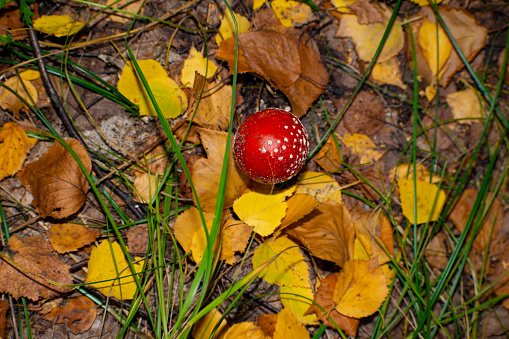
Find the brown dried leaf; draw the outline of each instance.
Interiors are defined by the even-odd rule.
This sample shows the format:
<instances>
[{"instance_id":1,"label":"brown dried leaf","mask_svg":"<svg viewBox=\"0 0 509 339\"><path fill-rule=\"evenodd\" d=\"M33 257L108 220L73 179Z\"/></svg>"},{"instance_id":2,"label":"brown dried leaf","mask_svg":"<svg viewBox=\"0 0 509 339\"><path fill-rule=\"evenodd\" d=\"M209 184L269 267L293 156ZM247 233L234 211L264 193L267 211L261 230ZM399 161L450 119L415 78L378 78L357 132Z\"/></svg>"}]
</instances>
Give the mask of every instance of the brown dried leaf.
<instances>
[{"instance_id":1,"label":"brown dried leaf","mask_svg":"<svg viewBox=\"0 0 509 339\"><path fill-rule=\"evenodd\" d=\"M427 247L425 251L425 257L427 262L433 267L441 270L445 269L449 261L448 256L447 235L443 232L439 232L432 238Z\"/></svg>"},{"instance_id":2,"label":"brown dried leaf","mask_svg":"<svg viewBox=\"0 0 509 339\"><path fill-rule=\"evenodd\" d=\"M192 167L191 176L196 189L200 204L204 211L214 211L217 199L218 190L223 162L224 157L227 134L228 133L199 128L198 131L204 147L207 153L207 158L196 161ZM231 149L228 164L228 175L224 203L224 209L231 207L234 201L243 194L248 191L248 187L250 180L236 165L233 158Z\"/></svg>"},{"instance_id":3,"label":"brown dried leaf","mask_svg":"<svg viewBox=\"0 0 509 339\"><path fill-rule=\"evenodd\" d=\"M127 239L127 243L130 253L137 254L145 254L149 243L149 239L148 223L143 223L145 224L140 224L130 228L126 235Z\"/></svg>"},{"instance_id":4,"label":"brown dried leaf","mask_svg":"<svg viewBox=\"0 0 509 339\"><path fill-rule=\"evenodd\" d=\"M352 216L353 224L355 225L356 235L359 240L362 244L370 258L378 257L378 263L381 265L390 261L390 259L379 244L380 241L383 245L392 256L394 255L394 244L391 224L385 215L379 212L368 211L362 214L355 214Z\"/></svg>"},{"instance_id":5,"label":"brown dried leaf","mask_svg":"<svg viewBox=\"0 0 509 339\"><path fill-rule=\"evenodd\" d=\"M70 300L66 306L59 306L55 308L49 313L44 316L43 319L56 323L65 323L71 333L76 334L82 333L90 329L96 318L96 311L94 302L85 296L81 296Z\"/></svg>"},{"instance_id":6,"label":"brown dried leaf","mask_svg":"<svg viewBox=\"0 0 509 339\"><path fill-rule=\"evenodd\" d=\"M275 327L278 319L278 315L276 314L263 314L259 316L258 315L257 324L258 322L258 327L262 330L266 337L268 337L273 338L275 330Z\"/></svg>"},{"instance_id":7,"label":"brown dried leaf","mask_svg":"<svg viewBox=\"0 0 509 339\"><path fill-rule=\"evenodd\" d=\"M319 207L299 221L285 229L287 233L299 240L307 247L308 247L313 255L322 259L331 261L342 267L348 259L353 258L355 231L352 223L350 214L346 207L342 204L327 202Z\"/></svg>"},{"instance_id":8,"label":"brown dried leaf","mask_svg":"<svg viewBox=\"0 0 509 339\"><path fill-rule=\"evenodd\" d=\"M8 31L12 36L14 40L19 40L27 38L27 33L24 29L24 24L19 11L19 3L15 1L10 2L6 2L3 6L0 17L0 35L5 35ZM38 2L30 3L30 9L34 15L32 18L32 20L39 18L38 11Z\"/></svg>"},{"instance_id":9,"label":"brown dried leaf","mask_svg":"<svg viewBox=\"0 0 509 339\"><path fill-rule=\"evenodd\" d=\"M344 124L347 130L352 133L364 134L370 136L375 135L384 125L384 107L383 105L376 95L368 91L361 91L357 95L344 116Z\"/></svg>"},{"instance_id":10,"label":"brown dried leaf","mask_svg":"<svg viewBox=\"0 0 509 339\"><path fill-rule=\"evenodd\" d=\"M69 272L70 266L66 264L52 253L53 249L49 243L40 236L21 238L15 235L9 239L7 245L10 251L13 255L12 260L0 259L0 291L11 294L16 299L23 297L36 301L40 298L50 298L72 290L66 285L71 285L73 280ZM9 258L8 254L4 253L3 258Z\"/></svg>"},{"instance_id":11,"label":"brown dried leaf","mask_svg":"<svg viewBox=\"0 0 509 339\"><path fill-rule=\"evenodd\" d=\"M211 83L206 82L198 108L195 115L194 114L193 122L203 127L213 129L226 130L228 127L230 115L231 98L232 92L232 86L223 84L220 80Z\"/></svg>"},{"instance_id":12,"label":"brown dried leaf","mask_svg":"<svg viewBox=\"0 0 509 339\"><path fill-rule=\"evenodd\" d=\"M23 184L34 197L33 204L36 208L37 212L44 218L48 216L55 218L64 218L69 216L78 211L84 203L89 186L88 181L75 160L69 152L59 143L54 143L40 159L27 165L19 174L19 178ZM92 166L91 161L86 151L78 140L74 139L70 139L66 141L69 145L76 153L88 172L90 173Z\"/></svg>"},{"instance_id":13,"label":"brown dried leaf","mask_svg":"<svg viewBox=\"0 0 509 339\"><path fill-rule=\"evenodd\" d=\"M330 136L324 145L317 154L314 160L322 169L328 173L333 173L340 170L342 165L341 156L338 151L338 147L335 142L332 136Z\"/></svg>"},{"instance_id":14,"label":"brown dried leaf","mask_svg":"<svg viewBox=\"0 0 509 339\"><path fill-rule=\"evenodd\" d=\"M349 6L348 6L351 10L355 12L357 16L359 24L368 24L376 22L383 23L383 17L381 13L381 9L378 4L369 0L358 0Z\"/></svg>"},{"instance_id":15,"label":"brown dried leaf","mask_svg":"<svg viewBox=\"0 0 509 339\"><path fill-rule=\"evenodd\" d=\"M66 223L64 224L57 224L52 226L47 232L48 239L56 252L61 253L59 254L75 251L84 246L91 244L98 238L100 234L99 230L91 229L83 225L77 224Z\"/></svg>"},{"instance_id":16,"label":"brown dried leaf","mask_svg":"<svg viewBox=\"0 0 509 339\"><path fill-rule=\"evenodd\" d=\"M236 262L235 253L238 252L242 254L245 250L250 238L253 231L252 227L246 224L241 221L233 219L231 213L223 226L223 230L221 240L222 244L221 251L221 255L220 259L225 261L228 264L232 265Z\"/></svg>"},{"instance_id":17,"label":"brown dried leaf","mask_svg":"<svg viewBox=\"0 0 509 339\"><path fill-rule=\"evenodd\" d=\"M360 322L359 319L349 317L342 315L335 309L335 305L333 299L334 290L338 279L339 273L333 273L322 280L315 296L314 301L322 307L327 312L323 312L317 305L312 304L305 314L315 313L319 319L327 326L331 327L335 327L334 323L329 318L329 316L338 325L340 329L344 331L347 336L355 336Z\"/></svg>"},{"instance_id":18,"label":"brown dried leaf","mask_svg":"<svg viewBox=\"0 0 509 339\"><path fill-rule=\"evenodd\" d=\"M7 338L6 334L7 324L7 318L6 316L9 309L9 302L6 300L0 300L0 338Z\"/></svg>"},{"instance_id":19,"label":"brown dried leaf","mask_svg":"<svg viewBox=\"0 0 509 339\"><path fill-rule=\"evenodd\" d=\"M272 31L254 31L240 34L239 35L238 73L250 72L257 73L282 91L288 98L292 106L294 114L299 118L304 115L312 103L324 92L328 79L328 74L322 63L319 55L310 47L302 43L297 39L292 39L280 33ZM229 61L231 74L233 71L233 64L235 60L235 40L231 38L222 43L215 57Z\"/></svg>"}]
</instances>

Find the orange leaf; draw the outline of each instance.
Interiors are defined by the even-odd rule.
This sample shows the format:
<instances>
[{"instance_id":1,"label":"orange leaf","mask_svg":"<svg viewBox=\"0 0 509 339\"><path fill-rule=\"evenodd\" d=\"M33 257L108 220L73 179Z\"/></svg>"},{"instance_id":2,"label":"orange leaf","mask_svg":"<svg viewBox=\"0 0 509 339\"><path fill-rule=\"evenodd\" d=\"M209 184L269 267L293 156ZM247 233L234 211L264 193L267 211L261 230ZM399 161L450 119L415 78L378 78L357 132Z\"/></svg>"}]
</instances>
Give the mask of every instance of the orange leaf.
<instances>
[{"instance_id":1,"label":"orange leaf","mask_svg":"<svg viewBox=\"0 0 509 339\"><path fill-rule=\"evenodd\" d=\"M74 334L80 334L90 329L96 318L96 314L95 303L86 297L82 296L77 298L71 299L66 306L60 306L55 308L49 313L43 316L43 319L56 323L65 323L69 329L70 332Z\"/></svg>"},{"instance_id":2,"label":"orange leaf","mask_svg":"<svg viewBox=\"0 0 509 339\"><path fill-rule=\"evenodd\" d=\"M274 337L272 338L279 339L285 339L289 338L302 339L309 338L309 333L304 325L303 325L295 318L290 310L285 307L278 315L278 319L275 328Z\"/></svg>"},{"instance_id":3,"label":"orange leaf","mask_svg":"<svg viewBox=\"0 0 509 339\"><path fill-rule=\"evenodd\" d=\"M21 169L22 165L26 158L26 156L30 149L30 142L24 130L15 123L10 122L4 124L2 129L0 132L0 181L7 176L12 175Z\"/></svg>"},{"instance_id":4,"label":"orange leaf","mask_svg":"<svg viewBox=\"0 0 509 339\"><path fill-rule=\"evenodd\" d=\"M67 223L63 224L57 224L52 226L47 232L47 236L56 252L61 253L59 254L75 251L84 246L90 244L95 241L100 234L99 230L91 229L83 225Z\"/></svg>"},{"instance_id":5,"label":"orange leaf","mask_svg":"<svg viewBox=\"0 0 509 339\"><path fill-rule=\"evenodd\" d=\"M382 243L387 250L392 255L394 255L394 247L392 229L389 220L380 212L368 211L360 215L353 216L353 222L355 226L357 237L364 247L370 257L371 258L378 257L379 266L390 261L390 259L378 242Z\"/></svg>"},{"instance_id":6,"label":"orange leaf","mask_svg":"<svg viewBox=\"0 0 509 339\"><path fill-rule=\"evenodd\" d=\"M235 252L244 253L246 247L253 231L252 227L238 220L233 219L231 213L223 226L223 230L221 240L221 255L220 259L225 260L227 264L233 265L236 261Z\"/></svg>"}]
</instances>

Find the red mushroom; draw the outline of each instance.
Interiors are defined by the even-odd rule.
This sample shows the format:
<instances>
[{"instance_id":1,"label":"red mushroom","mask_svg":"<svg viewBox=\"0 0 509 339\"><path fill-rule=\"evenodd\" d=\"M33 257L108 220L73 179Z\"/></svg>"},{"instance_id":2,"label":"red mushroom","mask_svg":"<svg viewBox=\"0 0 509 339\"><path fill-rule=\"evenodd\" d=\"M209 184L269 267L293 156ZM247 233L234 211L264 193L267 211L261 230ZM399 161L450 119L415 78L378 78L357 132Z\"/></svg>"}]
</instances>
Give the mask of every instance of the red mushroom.
<instances>
[{"instance_id":1,"label":"red mushroom","mask_svg":"<svg viewBox=\"0 0 509 339\"><path fill-rule=\"evenodd\" d=\"M299 120L290 112L280 109L267 109L249 116L241 124L235 136L233 153L237 165L252 179L259 182L275 184L288 180L300 171L306 160L309 149L309 142L307 132Z\"/></svg>"}]
</instances>

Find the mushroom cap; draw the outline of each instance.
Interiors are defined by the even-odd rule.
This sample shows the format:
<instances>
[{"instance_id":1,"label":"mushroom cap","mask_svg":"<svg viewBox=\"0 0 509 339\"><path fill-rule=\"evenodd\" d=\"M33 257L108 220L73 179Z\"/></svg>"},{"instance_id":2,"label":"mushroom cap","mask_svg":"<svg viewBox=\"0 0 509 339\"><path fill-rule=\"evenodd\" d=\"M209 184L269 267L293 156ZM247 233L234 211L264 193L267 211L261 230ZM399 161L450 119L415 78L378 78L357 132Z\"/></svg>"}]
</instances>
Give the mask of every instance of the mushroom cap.
<instances>
[{"instance_id":1,"label":"mushroom cap","mask_svg":"<svg viewBox=\"0 0 509 339\"><path fill-rule=\"evenodd\" d=\"M242 122L235 136L233 153L237 165L252 179L261 183L272 184L283 182L289 179L299 172L306 160L309 150L309 142L307 133L301 122L290 112L280 109L271 108L252 114Z\"/></svg>"}]
</instances>

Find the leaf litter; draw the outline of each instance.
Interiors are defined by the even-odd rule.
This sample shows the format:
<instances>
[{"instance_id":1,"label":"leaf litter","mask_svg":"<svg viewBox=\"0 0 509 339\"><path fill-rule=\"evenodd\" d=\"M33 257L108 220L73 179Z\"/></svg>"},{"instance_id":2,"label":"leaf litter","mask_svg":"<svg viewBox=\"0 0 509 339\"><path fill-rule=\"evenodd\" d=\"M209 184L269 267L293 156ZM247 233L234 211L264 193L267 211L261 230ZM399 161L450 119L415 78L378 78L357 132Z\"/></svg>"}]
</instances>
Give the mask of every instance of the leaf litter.
<instances>
[{"instance_id":1,"label":"leaf litter","mask_svg":"<svg viewBox=\"0 0 509 339\"><path fill-rule=\"evenodd\" d=\"M139 293L135 278L142 282L148 302L138 309L140 318L158 317L153 295L178 304L180 289L186 291L199 265L210 265L209 249L222 266L213 286L221 288L257 272L257 277L243 304L228 310L216 337L306 338L323 323L329 334L339 331L351 336L366 337L359 327L374 322L372 315L392 307L415 260L439 280L461 234L472 240L470 253L466 254L481 283L493 284L480 295L484 303L507 293L507 193L501 177L508 165L499 157L488 192L480 184L494 149L506 143L503 105L498 124L480 141L490 99L469 76L446 30L453 36L465 58L492 88L503 61L502 44L486 45L498 28L485 17L493 11L476 3L466 9L453 2L436 7L448 30L438 23L432 8L417 0L402 7L365 86L349 101L354 89L378 47L395 7L365 0L329 1L315 8L304 2L272 0L234 8L239 31L236 37L231 13L219 3L186 4L195 11L193 22L182 19L178 31L163 24L176 19L182 9L174 1L152 4L151 11L135 2L95 21L93 4L78 13L72 6L62 6L51 16L44 12L34 23L44 47L62 48L64 39L73 36L69 49L86 48L112 58L95 59L90 53L79 59L71 52L68 59L99 75L92 86L72 86L73 96L58 93L79 131L93 131L110 117L135 116L99 135L128 144L129 129L139 136L132 152L95 152L97 140L64 139L78 156L74 157L57 141L53 141L27 103L44 108L54 126L61 122L50 107L39 71L6 69L0 94L3 121L0 136L2 210L7 215L4 240L0 269L0 291L15 298L28 298L46 321L76 334L92 335L101 312L82 291L94 291L113 312L132 306ZM226 149L229 123L235 129L244 118L261 108L289 108L312 135L311 146L320 145L298 177L276 187L254 183L233 163L231 150ZM115 45L113 37L125 35L125 24L139 8L141 15L159 17L161 26L137 22L138 35L129 41L137 61L181 148L184 164L178 162L148 95L123 48ZM209 337L226 308L211 308L192 330L193 337ZM225 155L231 160L227 161L222 215L215 215ZM93 193L77 159L107 199L108 213ZM474 162L472 175L457 194L457 176L463 174L469 160ZM418 82L418 116L412 112L414 64ZM171 279L155 277L177 260L180 264ZM239 77L233 102L232 73L237 62ZM501 314L509 305L506 300L489 306ZM214 224L220 227L214 244L207 244ZM148 210L149 219L135 216L141 205ZM405 324L394 324L387 332L399 334ZM194 35L204 26L207 30L206 40ZM475 291L467 288L461 296L474 299ZM470 158L472 149L480 144L479 158ZM451 332L455 323L448 319L443 328ZM62 135L74 136L63 121ZM95 94L95 86L104 86L108 90ZM220 290L210 290L212 298L220 297ZM14 37L12 26L2 32ZM1 317L0 330L9 329ZM42 140L36 144L29 136L35 135ZM235 39L240 43L235 61ZM118 194L119 187L133 196ZM416 47L416 59L412 60L412 46ZM261 308L253 307L257 295ZM414 124L419 130L412 141ZM139 321L144 331L151 327Z\"/></svg>"}]
</instances>

